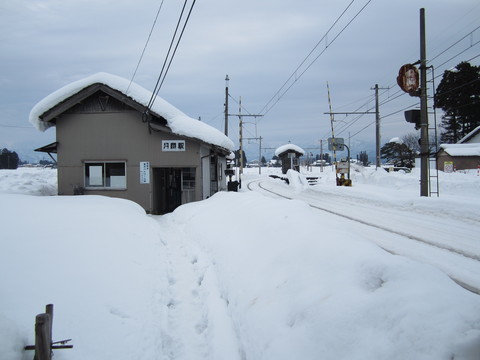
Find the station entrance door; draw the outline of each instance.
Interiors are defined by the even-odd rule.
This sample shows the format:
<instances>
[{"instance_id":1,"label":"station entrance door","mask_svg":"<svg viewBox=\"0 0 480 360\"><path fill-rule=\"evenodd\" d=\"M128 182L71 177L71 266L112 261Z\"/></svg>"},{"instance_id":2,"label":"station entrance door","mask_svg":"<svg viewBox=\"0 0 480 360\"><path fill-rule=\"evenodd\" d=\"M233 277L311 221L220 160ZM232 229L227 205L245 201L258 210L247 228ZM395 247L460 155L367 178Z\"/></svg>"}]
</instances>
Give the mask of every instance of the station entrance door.
<instances>
[{"instance_id":1,"label":"station entrance door","mask_svg":"<svg viewBox=\"0 0 480 360\"><path fill-rule=\"evenodd\" d=\"M164 214L172 212L179 206L185 203L190 202L195 200L195 168L153 168L153 209L152 214Z\"/></svg>"}]
</instances>

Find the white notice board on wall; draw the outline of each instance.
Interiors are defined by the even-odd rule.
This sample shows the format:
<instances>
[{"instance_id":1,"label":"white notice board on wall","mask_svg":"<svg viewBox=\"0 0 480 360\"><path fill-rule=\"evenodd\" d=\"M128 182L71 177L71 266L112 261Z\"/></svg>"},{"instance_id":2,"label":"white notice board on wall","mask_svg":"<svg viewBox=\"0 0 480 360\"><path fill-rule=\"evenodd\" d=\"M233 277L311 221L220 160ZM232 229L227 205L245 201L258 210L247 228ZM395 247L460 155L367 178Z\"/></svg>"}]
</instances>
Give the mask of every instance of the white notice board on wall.
<instances>
[{"instance_id":1,"label":"white notice board on wall","mask_svg":"<svg viewBox=\"0 0 480 360\"><path fill-rule=\"evenodd\" d=\"M140 184L149 184L150 182L150 162L140 162Z\"/></svg>"}]
</instances>

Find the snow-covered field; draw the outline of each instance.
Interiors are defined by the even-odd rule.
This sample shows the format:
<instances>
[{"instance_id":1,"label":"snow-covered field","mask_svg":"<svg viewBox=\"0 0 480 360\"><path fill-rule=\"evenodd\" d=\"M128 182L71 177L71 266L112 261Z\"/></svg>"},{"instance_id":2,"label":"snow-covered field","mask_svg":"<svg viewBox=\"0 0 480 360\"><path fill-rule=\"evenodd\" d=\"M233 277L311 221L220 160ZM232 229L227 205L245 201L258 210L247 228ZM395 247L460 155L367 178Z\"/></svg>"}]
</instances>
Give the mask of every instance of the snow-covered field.
<instances>
[{"instance_id":1,"label":"snow-covered field","mask_svg":"<svg viewBox=\"0 0 480 360\"><path fill-rule=\"evenodd\" d=\"M415 259L415 251L402 253L401 237L309 206L308 201L368 222L373 216L386 228L418 219L418 223L403 231L433 241L451 241L452 246L465 246L477 257L479 237L470 239L471 229L480 229L480 178L475 170L468 173L440 174L440 197L423 198L419 196L418 173L407 174L361 169L353 173L353 188L336 187L330 169L314 168L311 175L320 176L318 185L308 186L293 177L288 187L280 180L268 179L267 174L279 174L278 169L263 169L260 178L257 169L246 169L241 191L237 193L219 193L205 201L184 205L166 216L149 216L133 202L96 196L56 197L56 171L49 169L0 170L0 359L33 359L33 351L23 351L23 346L34 343L34 318L49 302L55 305L53 332L54 341L72 338L73 349L55 351L55 359L263 359L436 359L480 359L480 297L462 288L445 274L465 267L461 259L445 267L433 263L425 255ZM250 184L259 184L289 194L294 200L281 199L248 190ZM393 254L382 248L397 245Z\"/></svg>"}]
</instances>

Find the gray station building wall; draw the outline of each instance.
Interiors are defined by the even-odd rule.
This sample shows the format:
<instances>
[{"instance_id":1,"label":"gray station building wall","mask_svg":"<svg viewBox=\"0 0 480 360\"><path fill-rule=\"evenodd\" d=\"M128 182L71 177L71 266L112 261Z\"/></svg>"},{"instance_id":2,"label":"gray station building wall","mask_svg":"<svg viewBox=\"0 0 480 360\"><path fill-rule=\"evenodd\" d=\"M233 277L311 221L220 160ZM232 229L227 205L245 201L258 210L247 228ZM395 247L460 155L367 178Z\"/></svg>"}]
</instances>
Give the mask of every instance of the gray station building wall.
<instances>
[{"instance_id":1,"label":"gray station building wall","mask_svg":"<svg viewBox=\"0 0 480 360\"><path fill-rule=\"evenodd\" d=\"M140 184L140 162L149 161L151 169L158 167L173 168L195 168L195 200L200 200L211 195L206 184L210 183L209 171L202 168L207 166L210 149L199 141L180 137L171 133L153 131L149 135L147 124L142 121L142 114L134 110L123 112L81 113L63 114L56 120L56 130L58 145L58 195L73 195L76 188L85 188L84 161L126 161L126 178L127 186L126 190L85 190L84 194L91 194L111 196L133 200L139 204L148 211L152 211L152 184ZM185 151L166 152L162 151L162 140L185 140ZM220 158L218 164L222 173L226 166L225 159ZM225 189L223 174L219 174L221 178L219 182L218 190Z\"/></svg>"}]
</instances>

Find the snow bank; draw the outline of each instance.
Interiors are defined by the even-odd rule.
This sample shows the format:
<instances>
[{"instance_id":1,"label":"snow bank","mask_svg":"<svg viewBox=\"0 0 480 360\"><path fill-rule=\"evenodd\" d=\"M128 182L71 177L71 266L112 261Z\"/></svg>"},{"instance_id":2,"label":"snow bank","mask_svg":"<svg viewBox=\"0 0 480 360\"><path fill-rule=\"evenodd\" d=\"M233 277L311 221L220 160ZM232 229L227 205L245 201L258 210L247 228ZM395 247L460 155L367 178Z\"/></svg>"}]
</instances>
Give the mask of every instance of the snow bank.
<instances>
[{"instance_id":1,"label":"snow bank","mask_svg":"<svg viewBox=\"0 0 480 360\"><path fill-rule=\"evenodd\" d=\"M97 196L35 196L4 193L9 188L35 194L39 182L55 183L55 171L19 170L0 172L0 226L0 359L24 360L33 358L33 352L24 353L23 346L34 343L34 318L49 302L55 305L54 340L73 338L74 349L55 351L55 359L114 359L118 360L143 359L273 359L354 359L477 360L480 352L480 299L457 285L436 268L385 252L371 243L357 225L326 213L318 213L303 202L273 199L251 192L219 193L205 201L188 204L165 216L147 216L139 206L129 201ZM321 173L322 189L394 205L406 201L406 206L431 206L434 212L448 205L461 215L466 207L480 215L477 192L470 193L472 204L462 194L462 186L478 187L479 181L475 174L445 174L444 182L461 201L418 198L418 174L374 172L352 172L355 179L352 189L334 186L334 173ZM415 202L409 195L409 184L414 181Z\"/></svg>"},{"instance_id":2,"label":"snow bank","mask_svg":"<svg viewBox=\"0 0 480 360\"><path fill-rule=\"evenodd\" d=\"M55 124L43 122L40 117L51 108L87 87L96 83L104 84L127 95L135 101L145 106L148 106L152 93L144 88L121 77L101 72L69 84L61 88L47 96L33 107L29 116L29 120L38 130L43 131ZM161 116L167 120L169 127L173 133L198 139L224 148L230 150L234 148L233 142L221 132L209 125L188 116L163 99L157 96L153 105L151 111Z\"/></svg>"},{"instance_id":3,"label":"snow bank","mask_svg":"<svg viewBox=\"0 0 480 360\"><path fill-rule=\"evenodd\" d=\"M0 193L10 193L48 196L57 195L57 172L55 169L41 168L20 168L15 170L0 170Z\"/></svg>"},{"instance_id":4,"label":"snow bank","mask_svg":"<svg viewBox=\"0 0 480 360\"><path fill-rule=\"evenodd\" d=\"M213 261L213 266L239 340L240 353L249 359L316 359L320 356L326 359L437 359L463 358L457 352L465 337L469 338L465 358L474 359L474 348L480 337L479 319L480 299L460 288L441 272L432 267L420 264L398 256L394 256L363 240L362 234L355 233L340 219L322 213L322 226L317 213L300 202L270 199L255 193L218 193L206 202L182 206L169 216L170 221L185 232L185 241L200 244ZM235 218L224 209L235 207ZM216 219L215 226L205 226L212 218Z\"/></svg>"},{"instance_id":5,"label":"snow bank","mask_svg":"<svg viewBox=\"0 0 480 360\"><path fill-rule=\"evenodd\" d=\"M71 197L35 197L23 195L0 194L1 203L0 214L2 232L0 258L0 359L33 359L33 351L23 356L23 346L34 343L34 324L36 314L43 312L45 305L51 303L55 304L53 330L54 340L73 339L74 350L55 350L55 359L154 359L162 339L157 325L162 316L161 289L165 288L165 262L158 246L158 226L145 213L141 207L129 201L95 196Z\"/></svg>"}]
</instances>

